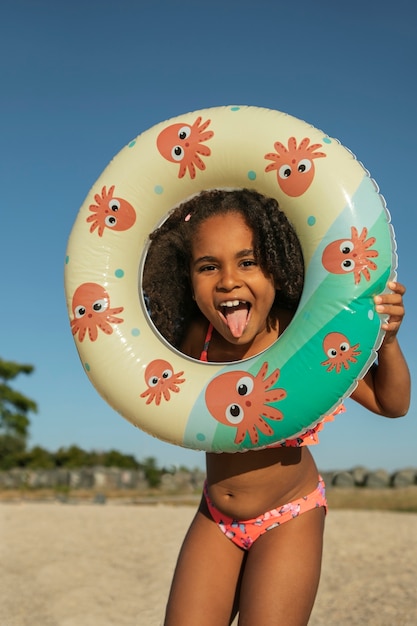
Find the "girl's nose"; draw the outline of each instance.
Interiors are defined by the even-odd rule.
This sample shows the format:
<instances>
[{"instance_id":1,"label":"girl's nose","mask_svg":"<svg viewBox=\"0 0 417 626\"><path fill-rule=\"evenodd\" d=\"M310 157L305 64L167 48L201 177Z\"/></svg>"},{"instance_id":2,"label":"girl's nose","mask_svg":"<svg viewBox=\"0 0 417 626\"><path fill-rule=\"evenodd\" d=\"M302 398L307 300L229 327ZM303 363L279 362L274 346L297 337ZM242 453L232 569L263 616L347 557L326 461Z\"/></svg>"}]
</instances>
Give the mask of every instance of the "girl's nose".
<instances>
[{"instance_id":1,"label":"girl's nose","mask_svg":"<svg viewBox=\"0 0 417 626\"><path fill-rule=\"evenodd\" d=\"M230 291L241 286L241 282L235 272L232 268L224 268L220 273L217 287L221 290Z\"/></svg>"}]
</instances>

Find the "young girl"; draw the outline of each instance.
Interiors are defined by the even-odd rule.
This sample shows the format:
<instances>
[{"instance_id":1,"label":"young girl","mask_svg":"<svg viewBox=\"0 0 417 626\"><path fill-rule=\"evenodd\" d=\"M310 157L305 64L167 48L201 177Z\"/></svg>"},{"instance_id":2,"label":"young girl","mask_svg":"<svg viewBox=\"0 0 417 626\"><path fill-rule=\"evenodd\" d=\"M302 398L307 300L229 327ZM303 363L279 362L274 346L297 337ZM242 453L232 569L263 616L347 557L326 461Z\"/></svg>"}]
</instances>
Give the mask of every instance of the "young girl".
<instances>
[{"instance_id":1,"label":"young girl","mask_svg":"<svg viewBox=\"0 0 417 626\"><path fill-rule=\"evenodd\" d=\"M175 571L166 612L165 626L227 626L239 611L239 626L303 625L308 623L319 582L326 501L324 486L307 444L316 443L321 424L305 436L263 449L239 453L206 454L207 480L199 508L184 541ZM197 359L220 362L240 360L255 355L269 347L288 326L299 302L303 284L303 260L298 240L292 227L275 201L250 190L222 191L216 190L203 193L182 204L151 237L143 283L154 323L168 340L186 354ZM390 316L383 327L387 334L378 354L378 362L358 384L351 397L375 413L390 417L402 416L408 411L410 392L409 372L396 336L404 315L403 296L406 289L398 283L389 283L390 293L375 297L376 312Z\"/></svg>"}]
</instances>

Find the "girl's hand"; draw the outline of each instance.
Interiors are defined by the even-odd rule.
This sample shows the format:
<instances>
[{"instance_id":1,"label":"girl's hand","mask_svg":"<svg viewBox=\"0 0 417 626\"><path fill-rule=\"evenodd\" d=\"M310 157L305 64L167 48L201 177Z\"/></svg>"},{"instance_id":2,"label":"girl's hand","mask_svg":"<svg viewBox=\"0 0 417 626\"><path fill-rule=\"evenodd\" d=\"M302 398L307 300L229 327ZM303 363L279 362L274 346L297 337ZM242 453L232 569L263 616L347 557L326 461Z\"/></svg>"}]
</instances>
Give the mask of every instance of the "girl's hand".
<instances>
[{"instance_id":1,"label":"girl's hand","mask_svg":"<svg viewBox=\"0 0 417 626\"><path fill-rule=\"evenodd\" d=\"M389 282L388 287L393 293L385 293L374 297L374 304L375 302L377 312L389 316L386 322L381 325L382 329L386 331L383 344L388 344L394 341L404 317L405 311L403 300L403 296L407 289L401 284L397 282Z\"/></svg>"},{"instance_id":2,"label":"girl's hand","mask_svg":"<svg viewBox=\"0 0 417 626\"><path fill-rule=\"evenodd\" d=\"M403 416L407 413L410 403L410 390L411 386L409 370L396 337L404 317L405 311L403 301L403 296L407 290L402 284L395 282L389 282L387 286L393 292L374 296L375 308L377 312L387 316L387 321L381 326L386 333L382 344L379 349L377 362L366 374L363 379L359 380L356 388L352 394L352 398L374 413L392 418Z\"/></svg>"}]
</instances>

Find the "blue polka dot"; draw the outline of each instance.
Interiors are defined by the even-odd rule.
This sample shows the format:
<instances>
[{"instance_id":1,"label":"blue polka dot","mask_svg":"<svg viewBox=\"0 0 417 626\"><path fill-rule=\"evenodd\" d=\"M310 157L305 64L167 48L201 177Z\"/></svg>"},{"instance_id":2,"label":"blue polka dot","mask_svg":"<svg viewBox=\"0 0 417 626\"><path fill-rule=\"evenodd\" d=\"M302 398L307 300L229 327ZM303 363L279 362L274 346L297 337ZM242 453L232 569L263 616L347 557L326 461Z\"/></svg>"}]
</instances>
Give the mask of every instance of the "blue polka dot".
<instances>
[{"instance_id":1,"label":"blue polka dot","mask_svg":"<svg viewBox=\"0 0 417 626\"><path fill-rule=\"evenodd\" d=\"M164 190L162 186L160 185L156 185L154 188L154 192L159 195L161 195L162 194Z\"/></svg>"},{"instance_id":2,"label":"blue polka dot","mask_svg":"<svg viewBox=\"0 0 417 626\"><path fill-rule=\"evenodd\" d=\"M256 172L252 170L250 170L247 175L249 180L256 180Z\"/></svg>"},{"instance_id":3,"label":"blue polka dot","mask_svg":"<svg viewBox=\"0 0 417 626\"><path fill-rule=\"evenodd\" d=\"M140 329L136 328L132 328L131 332L132 336L136 337L140 335Z\"/></svg>"},{"instance_id":4,"label":"blue polka dot","mask_svg":"<svg viewBox=\"0 0 417 626\"><path fill-rule=\"evenodd\" d=\"M370 309L368 312L368 319L372 321L374 318L375 313L373 309Z\"/></svg>"},{"instance_id":5,"label":"blue polka dot","mask_svg":"<svg viewBox=\"0 0 417 626\"><path fill-rule=\"evenodd\" d=\"M316 222L316 217L314 216L309 216L307 219L307 224L310 226L314 226Z\"/></svg>"},{"instance_id":6,"label":"blue polka dot","mask_svg":"<svg viewBox=\"0 0 417 626\"><path fill-rule=\"evenodd\" d=\"M87 363L84 363L84 367L87 372L91 371L90 370L90 367L89 363L85 362Z\"/></svg>"},{"instance_id":7,"label":"blue polka dot","mask_svg":"<svg viewBox=\"0 0 417 626\"><path fill-rule=\"evenodd\" d=\"M203 433L198 433L196 436L196 438L197 440L203 442L201 441L205 441L206 437Z\"/></svg>"},{"instance_id":8,"label":"blue polka dot","mask_svg":"<svg viewBox=\"0 0 417 626\"><path fill-rule=\"evenodd\" d=\"M229 109L233 112L239 111L240 110L240 106L234 106Z\"/></svg>"},{"instance_id":9,"label":"blue polka dot","mask_svg":"<svg viewBox=\"0 0 417 626\"><path fill-rule=\"evenodd\" d=\"M68 264L69 262L69 258L68 254L65 258L65 264Z\"/></svg>"},{"instance_id":10,"label":"blue polka dot","mask_svg":"<svg viewBox=\"0 0 417 626\"><path fill-rule=\"evenodd\" d=\"M120 269L117 269L115 272L115 276L118 278L123 278L124 276L124 270Z\"/></svg>"},{"instance_id":11,"label":"blue polka dot","mask_svg":"<svg viewBox=\"0 0 417 626\"><path fill-rule=\"evenodd\" d=\"M328 137L324 137L323 140L323 142L327 144L331 144L332 142L332 140Z\"/></svg>"},{"instance_id":12,"label":"blue polka dot","mask_svg":"<svg viewBox=\"0 0 417 626\"><path fill-rule=\"evenodd\" d=\"M136 143L136 139L135 139L131 141L128 145L129 149L130 148L134 147Z\"/></svg>"}]
</instances>

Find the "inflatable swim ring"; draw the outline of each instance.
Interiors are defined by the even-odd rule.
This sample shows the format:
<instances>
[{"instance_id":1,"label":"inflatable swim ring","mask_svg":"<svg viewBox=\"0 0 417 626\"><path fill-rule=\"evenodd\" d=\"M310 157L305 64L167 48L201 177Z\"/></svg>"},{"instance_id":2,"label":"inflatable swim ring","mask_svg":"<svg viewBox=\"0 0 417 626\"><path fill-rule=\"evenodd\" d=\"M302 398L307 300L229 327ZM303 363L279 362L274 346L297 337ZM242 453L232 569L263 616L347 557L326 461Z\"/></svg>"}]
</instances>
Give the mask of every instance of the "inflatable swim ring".
<instances>
[{"instance_id":1,"label":"inflatable swim ring","mask_svg":"<svg viewBox=\"0 0 417 626\"><path fill-rule=\"evenodd\" d=\"M292 116L276 111L254 107L232 106L195 111L160 123L131 141L111 162L90 191L78 215L69 240L65 272L66 297L73 337L86 373L97 390L112 407L133 424L160 439L193 449L233 452L262 447L292 438L316 424L350 393L372 364L383 337L380 317L374 312L373 296L384 291L388 280L395 277L396 259L395 242L386 205L370 175L345 147L319 130ZM305 260L305 283L301 301L290 326L275 344L263 353L244 361L231 363L200 363L182 354L165 341L150 322L140 286L148 235L181 201L205 189L248 187L275 198L294 226L300 240ZM252 393L251 409L241 410L242 396Z\"/></svg>"}]
</instances>

